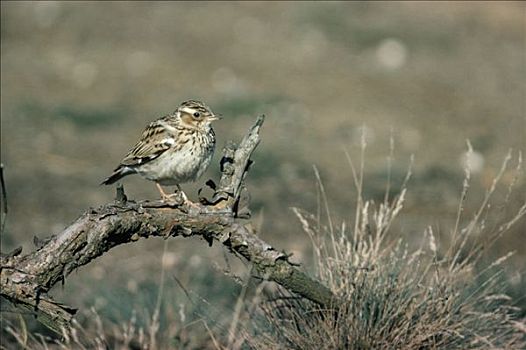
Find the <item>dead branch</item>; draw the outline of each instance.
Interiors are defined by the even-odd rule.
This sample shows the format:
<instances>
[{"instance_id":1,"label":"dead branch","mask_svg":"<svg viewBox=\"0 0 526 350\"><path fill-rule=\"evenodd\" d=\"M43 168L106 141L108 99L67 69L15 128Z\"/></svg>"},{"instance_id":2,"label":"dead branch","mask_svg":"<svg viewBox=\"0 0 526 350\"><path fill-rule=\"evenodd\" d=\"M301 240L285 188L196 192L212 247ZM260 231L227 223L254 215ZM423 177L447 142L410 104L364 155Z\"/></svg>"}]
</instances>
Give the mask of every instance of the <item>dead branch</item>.
<instances>
[{"instance_id":1,"label":"dead branch","mask_svg":"<svg viewBox=\"0 0 526 350\"><path fill-rule=\"evenodd\" d=\"M216 188L212 201L202 200L205 204L198 208L184 207L177 203L157 201L146 201L136 202L127 200L122 187L118 188L116 201L87 211L61 233L43 242L38 242L36 251L22 256L20 250L0 257L0 295L13 303L34 313L38 320L57 332L68 326L76 310L53 300L47 293L57 282L62 281L74 270L89 263L115 246L153 236L168 237L202 236L210 245L214 241L220 242L237 256L251 263L261 277L277 283L289 290L315 302L324 307L328 307L338 302L329 289L306 275L295 265L289 262L286 254L278 251L257 236L249 223L242 222L239 217L248 213L240 204L244 190L244 179L251 163L250 156L260 141L259 130L264 120L262 115L237 147L232 143L224 149L221 164L222 175L218 188L211 182L210 186Z\"/></svg>"}]
</instances>

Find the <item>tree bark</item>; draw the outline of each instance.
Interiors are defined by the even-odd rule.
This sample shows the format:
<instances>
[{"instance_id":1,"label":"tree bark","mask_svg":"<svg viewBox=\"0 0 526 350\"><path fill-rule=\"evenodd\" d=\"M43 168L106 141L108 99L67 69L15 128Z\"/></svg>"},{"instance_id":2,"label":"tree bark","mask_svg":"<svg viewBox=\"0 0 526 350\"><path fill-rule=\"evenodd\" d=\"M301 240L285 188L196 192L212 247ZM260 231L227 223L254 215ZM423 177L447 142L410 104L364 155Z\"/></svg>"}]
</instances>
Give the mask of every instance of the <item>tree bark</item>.
<instances>
[{"instance_id":1,"label":"tree bark","mask_svg":"<svg viewBox=\"0 0 526 350\"><path fill-rule=\"evenodd\" d=\"M87 211L61 233L43 242L34 242L39 245L36 251L21 256L20 250L0 257L0 295L16 305L35 313L37 319L53 330L60 332L68 326L76 310L53 300L47 293L57 282L62 281L74 270L91 262L115 246L153 236L168 238L177 237L202 236L210 245L214 241L220 242L236 255L251 263L260 276L281 285L290 291L315 302L324 307L329 307L338 301L328 288L305 274L295 265L289 262L287 255L276 250L257 236L249 223L240 217L247 217L249 212L243 200L246 191L243 182L251 162L250 157L260 140L259 131L264 119L262 115L237 147L231 143L224 149L221 164L222 176L218 187L208 182L215 190L212 200L201 199L202 204L195 206L185 206L180 202L150 201L133 202L127 200L122 187L118 187L116 201Z\"/></svg>"}]
</instances>

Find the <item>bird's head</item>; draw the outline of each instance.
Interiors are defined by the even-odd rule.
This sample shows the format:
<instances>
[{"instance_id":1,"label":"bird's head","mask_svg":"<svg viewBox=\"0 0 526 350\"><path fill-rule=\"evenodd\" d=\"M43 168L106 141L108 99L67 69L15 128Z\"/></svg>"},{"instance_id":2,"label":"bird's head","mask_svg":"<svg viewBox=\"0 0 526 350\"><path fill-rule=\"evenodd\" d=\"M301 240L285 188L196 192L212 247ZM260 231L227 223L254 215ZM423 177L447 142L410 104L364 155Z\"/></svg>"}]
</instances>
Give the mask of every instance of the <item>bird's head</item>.
<instances>
[{"instance_id":1,"label":"bird's head","mask_svg":"<svg viewBox=\"0 0 526 350\"><path fill-rule=\"evenodd\" d=\"M210 122L220 119L220 116L213 113L210 108L201 101L193 100L188 100L181 103L178 107L175 112L176 117L180 119L184 125L188 126L188 127L201 129L210 126Z\"/></svg>"}]
</instances>

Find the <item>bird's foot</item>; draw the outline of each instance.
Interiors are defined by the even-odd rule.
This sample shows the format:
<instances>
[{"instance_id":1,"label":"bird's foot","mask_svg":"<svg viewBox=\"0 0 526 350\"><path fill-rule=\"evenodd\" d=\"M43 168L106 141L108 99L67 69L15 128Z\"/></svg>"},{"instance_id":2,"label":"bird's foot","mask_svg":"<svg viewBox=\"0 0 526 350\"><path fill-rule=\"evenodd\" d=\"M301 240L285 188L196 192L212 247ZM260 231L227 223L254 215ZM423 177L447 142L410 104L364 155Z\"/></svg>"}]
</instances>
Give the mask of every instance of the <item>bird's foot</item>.
<instances>
[{"instance_id":1,"label":"bird's foot","mask_svg":"<svg viewBox=\"0 0 526 350\"><path fill-rule=\"evenodd\" d=\"M163 189L157 182L156 185L160 193L161 197L161 201L171 203L173 203L179 206L183 204L187 199L186 195L181 191L179 187L178 188L179 190L172 194L167 194Z\"/></svg>"},{"instance_id":2,"label":"bird's foot","mask_svg":"<svg viewBox=\"0 0 526 350\"><path fill-rule=\"evenodd\" d=\"M187 195L181 190L180 186L177 186L176 192L172 194L168 194L163 191L162 187L158 184L156 184L158 188L161 195L161 201L176 205L183 208L180 209L187 212L187 209L199 210L203 207L199 204L195 203L188 199Z\"/></svg>"},{"instance_id":3,"label":"bird's foot","mask_svg":"<svg viewBox=\"0 0 526 350\"><path fill-rule=\"evenodd\" d=\"M165 202L173 203L179 206L185 204L185 203L187 200L186 196L181 194L180 192L176 192L178 193L170 194L161 194L161 199L164 203Z\"/></svg>"},{"instance_id":4,"label":"bird's foot","mask_svg":"<svg viewBox=\"0 0 526 350\"><path fill-rule=\"evenodd\" d=\"M202 207L197 203L195 203L188 199L187 195L180 189L178 189L178 191L174 194L179 195L182 199L182 205L187 207L190 208L196 209L200 209Z\"/></svg>"}]
</instances>

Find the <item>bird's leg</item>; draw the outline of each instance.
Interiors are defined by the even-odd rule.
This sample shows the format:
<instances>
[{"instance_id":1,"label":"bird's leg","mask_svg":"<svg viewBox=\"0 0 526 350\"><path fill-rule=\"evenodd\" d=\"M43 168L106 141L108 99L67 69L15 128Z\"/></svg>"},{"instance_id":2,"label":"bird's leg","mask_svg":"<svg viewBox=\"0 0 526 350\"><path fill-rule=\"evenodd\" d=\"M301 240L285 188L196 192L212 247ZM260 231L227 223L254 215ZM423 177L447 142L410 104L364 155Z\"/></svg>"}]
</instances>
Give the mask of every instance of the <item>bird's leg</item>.
<instances>
[{"instance_id":1,"label":"bird's leg","mask_svg":"<svg viewBox=\"0 0 526 350\"><path fill-rule=\"evenodd\" d=\"M177 184L176 187L177 188L176 193L181 193L181 195L185 201L188 200L188 199L186 195L182 190L179 184Z\"/></svg>"},{"instance_id":2,"label":"bird's leg","mask_svg":"<svg viewBox=\"0 0 526 350\"><path fill-rule=\"evenodd\" d=\"M187 195L184 192L181 188L179 184L176 185L177 189L176 194L180 193L180 194L183 199L183 203L188 206L196 208L200 208L201 207L197 204L188 199Z\"/></svg>"},{"instance_id":3,"label":"bird's leg","mask_svg":"<svg viewBox=\"0 0 526 350\"><path fill-rule=\"evenodd\" d=\"M161 199L164 200L170 200L174 198L175 196L175 194L171 194L171 195L165 193L162 187L159 183L156 183L156 185L161 195Z\"/></svg>"},{"instance_id":4,"label":"bird's leg","mask_svg":"<svg viewBox=\"0 0 526 350\"><path fill-rule=\"evenodd\" d=\"M161 199L164 201L177 201L178 204L184 204L190 207L196 208L200 208L201 207L197 204L188 199L187 195L183 192L179 184L176 185L177 189L177 191L173 194L169 194L165 193L161 185L157 183L156 184L156 185L161 195Z\"/></svg>"}]
</instances>

